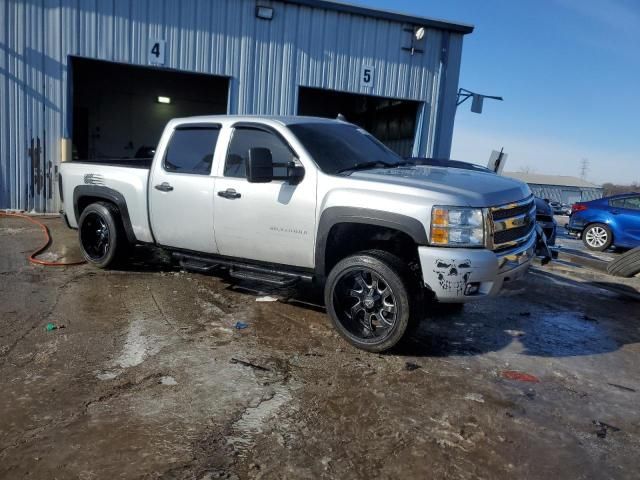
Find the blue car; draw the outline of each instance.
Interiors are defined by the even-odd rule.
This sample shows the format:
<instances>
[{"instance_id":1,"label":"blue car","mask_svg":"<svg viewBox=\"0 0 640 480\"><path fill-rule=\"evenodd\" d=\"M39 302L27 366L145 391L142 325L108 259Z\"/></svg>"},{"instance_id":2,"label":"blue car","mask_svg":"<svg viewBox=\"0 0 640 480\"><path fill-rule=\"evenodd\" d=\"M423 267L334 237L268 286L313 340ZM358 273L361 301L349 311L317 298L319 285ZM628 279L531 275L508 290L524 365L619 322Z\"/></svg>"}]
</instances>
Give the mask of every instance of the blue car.
<instances>
[{"instance_id":1,"label":"blue car","mask_svg":"<svg viewBox=\"0 0 640 480\"><path fill-rule=\"evenodd\" d=\"M570 234L581 236L584 244L589 250L603 251L612 246L626 248L634 248L640 246L640 193L627 193L582 203L573 204L570 221L567 227Z\"/></svg>"}]
</instances>

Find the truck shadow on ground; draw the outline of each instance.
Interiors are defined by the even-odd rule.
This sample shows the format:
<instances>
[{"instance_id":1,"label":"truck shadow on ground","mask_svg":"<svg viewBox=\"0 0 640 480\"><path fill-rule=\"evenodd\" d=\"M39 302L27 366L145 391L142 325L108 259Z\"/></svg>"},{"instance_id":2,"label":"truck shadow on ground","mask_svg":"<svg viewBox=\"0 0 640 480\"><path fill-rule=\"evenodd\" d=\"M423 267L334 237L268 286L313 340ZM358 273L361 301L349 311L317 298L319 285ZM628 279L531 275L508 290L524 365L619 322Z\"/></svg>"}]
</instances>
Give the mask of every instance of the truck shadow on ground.
<instances>
[{"instance_id":1,"label":"truck shadow on ground","mask_svg":"<svg viewBox=\"0 0 640 480\"><path fill-rule=\"evenodd\" d=\"M457 311L446 305L435 305L425 313L425 318L411 339L398 353L415 356L460 356L479 355L509 348L515 353L528 356L549 357L566 357L596 355L615 351L626 345L640 342L640 319L637 301L612 292L628 290L637 293L630 287L613 282L596 281L580 283L546 272L530 279L523 290L507 290L504 295L491 300L467 305ZM567 288L559 288L553 282L562 282ZM607 289L598 293L599 288Z\"/></svg>"},{"instance_id":2,"label":"truck shadow on ground","mask_svg":"<svg viewBox=\"0 0 640 480\"><path fill-rule=\"evenodd\" d=\"M421 357L473 356L499 351L508 348L521 355L545 357L565 357L601 354L617 350L624 345L640 342L638 302L612 293L611 289L636 291L626 285L610 282L596 281L579 283L545 271L543 275L532 275L526 282L514 284L498 297L475 303L467 304L462 307L433 303L425 305L420 323L407 340L389 353L395 355ZM246 281L237 281L231 278L221 269L210 274L222 279L227 289L255 297L270 295L296 308L326 314L321 287L303 283L284 289ZM135 257L124 271L168 272L180 270L168 254L157 248L137 248Z\"/></svg>"}]
</instances>

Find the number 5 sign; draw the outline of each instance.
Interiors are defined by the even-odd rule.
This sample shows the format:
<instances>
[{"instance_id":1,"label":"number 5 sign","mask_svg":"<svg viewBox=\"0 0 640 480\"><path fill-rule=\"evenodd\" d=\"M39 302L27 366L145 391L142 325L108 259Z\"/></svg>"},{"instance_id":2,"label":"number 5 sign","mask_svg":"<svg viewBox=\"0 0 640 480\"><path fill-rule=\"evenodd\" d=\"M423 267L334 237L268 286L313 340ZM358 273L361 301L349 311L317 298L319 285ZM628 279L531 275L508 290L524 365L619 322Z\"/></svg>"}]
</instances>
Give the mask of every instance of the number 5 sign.
<instances>
[{"instance_id":1,"label":"number 5 sign","mask_svg":"<svg viewBox=\"0 0 640 480\"><path fill-rule=\"evenodd\" d=\"M149 44L148 59L150 64L163 65L165 64L165 40L152 39Z\"/></svg>"},{"instance_id":2,"label":"number 5 sign","mask_svg":"<svg viewBox=\"0 0 640 480\"><path fill-rule=\"evenodd\" d=\"M372 66L364 65L362 69L361 80L361 87L372 87L373 85L375 68Z\"/></svg>"}]
</instances>

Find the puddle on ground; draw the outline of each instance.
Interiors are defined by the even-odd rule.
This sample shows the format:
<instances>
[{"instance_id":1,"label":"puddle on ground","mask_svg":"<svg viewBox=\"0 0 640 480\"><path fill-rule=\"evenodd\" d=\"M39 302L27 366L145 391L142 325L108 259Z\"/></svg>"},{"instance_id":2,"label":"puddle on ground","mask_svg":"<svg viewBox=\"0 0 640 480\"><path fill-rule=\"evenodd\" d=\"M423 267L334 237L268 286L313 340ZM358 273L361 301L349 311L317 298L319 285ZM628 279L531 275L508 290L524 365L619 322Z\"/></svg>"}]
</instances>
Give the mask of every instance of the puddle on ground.
<instances>
[{"instance_id":1,"label":"puddle on ground","mask_svg":"<svg viewBox=\"0 0 640 480\"><path fill-rule=\"evenodd\" d=\"M587 320L582 313L566 312L552 312L534 316L526 327L526 334L519 339L524 348L523 354L547 357L565 356L588 355L603 353L613 351L620 347L618 343L608 336L607 331L597 321Z\"/></svg>"},{"instance_id":2,"label":"puddle on ground","mask_svg":"<svg viewBox=\"0 0 640 480\"><path fill-rule=\"evenodd\" d=\"M96 372L96 377L103 381L111 380L117 377L126 369L134 367L144 362L147 357L152 356L159 352L162 345L156 337L144 334L145 328L145 321L139 317L135 317L129 325L125 341L121 351L117 358L111 364L109 369Z\"/></svg>"},{"instance_id":3,"label":"puddle on ground","mask_svg":"<svg viewBox=\"0 0 640 480\"><path fill-rule=\"evenodd\" d=\"M286 387L279 385L265 391L254 408L250 404L241 417L232 426L232 433L228 438L227 443L233 446L235 451L241 456L245 456L253 444L255 436L263 431L263 428L269 419L272 418L281 407L291 401L291 395Z\"/></svg>"}]
</instances>

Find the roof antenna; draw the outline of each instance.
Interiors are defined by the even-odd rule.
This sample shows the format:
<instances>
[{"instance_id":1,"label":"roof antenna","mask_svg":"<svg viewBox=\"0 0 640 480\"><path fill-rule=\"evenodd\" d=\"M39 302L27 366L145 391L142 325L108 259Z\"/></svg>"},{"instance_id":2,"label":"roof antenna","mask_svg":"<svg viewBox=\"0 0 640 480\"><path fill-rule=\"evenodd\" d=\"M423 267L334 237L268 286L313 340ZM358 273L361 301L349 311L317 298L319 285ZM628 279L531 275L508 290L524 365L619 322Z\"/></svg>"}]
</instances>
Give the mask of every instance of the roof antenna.
<instances>
[{"instance_id":1,"label":"roof antenna","mask_svg":"<svg viewBox=\"0 0 640 480\"><path fill-rule=\"evenodd\" d=\"M338 113L338 114L336 118L337 120L346 122L347 120L345 116L341 113Z\"/></svg>"}]
</instances>

